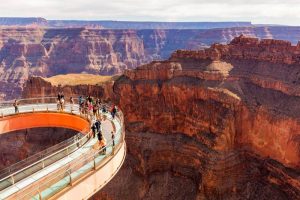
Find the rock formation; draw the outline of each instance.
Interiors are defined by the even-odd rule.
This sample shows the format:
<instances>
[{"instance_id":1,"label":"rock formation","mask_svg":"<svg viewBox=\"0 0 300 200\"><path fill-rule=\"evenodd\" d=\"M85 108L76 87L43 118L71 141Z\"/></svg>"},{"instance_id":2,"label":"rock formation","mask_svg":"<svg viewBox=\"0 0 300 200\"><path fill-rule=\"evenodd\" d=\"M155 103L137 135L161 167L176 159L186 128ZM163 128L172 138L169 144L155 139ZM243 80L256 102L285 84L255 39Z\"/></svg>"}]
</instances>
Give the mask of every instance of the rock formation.
<instances>
[{"instance_id":1,"label":"rock formation","mask_svg":"<svg viewBox=\"0 0 300 200\"><path fill-rule=\"evenodd\" d=\"M127 148L128 152L125 164L116 177L102 190L97 193L92 199L213 199L274 199L278 200L289 199L300 199L300 52L300 45L292 46L290 42L275 40L261 40L240 36L227 45L216 44L207 49L199 51L175 51L169 60L151 63L125 72L114 84L109 97L103 93L98 95L106 99L110 98L117 103L125 114ZM53 91L51 84L39 78L33 78L32 82L28 81L24 96L40 96L44 90ZM83 93L82 86L70 86L73 95ZM95 87L95 94L100 89Z\"/></svg>"},{"instance_id":2,"label":"rock formation","mask_svg":"<svg viewBox=\"0 0 300 200\"><path fill-rule=\"evenodd\" d=\"M155 60L167 59L176 49L184 49L197 50L202 49L216 42L227 43L240 34L262 38L268 38L285 39L295 44L300 40L300 27L243 27L215 29L181 30L156 30L152 29L133 30L119 29L113 30L105 29L73 28L60 28L50 29L39 27L7 27L0 29L0 99L11 99L20 96L23 86L29 76L41 76L46 77L59 74L76 73L89 73L105 75L117 74L122 72L126 69L132 69L142 64Z\"/></svg>"}]
</instances>

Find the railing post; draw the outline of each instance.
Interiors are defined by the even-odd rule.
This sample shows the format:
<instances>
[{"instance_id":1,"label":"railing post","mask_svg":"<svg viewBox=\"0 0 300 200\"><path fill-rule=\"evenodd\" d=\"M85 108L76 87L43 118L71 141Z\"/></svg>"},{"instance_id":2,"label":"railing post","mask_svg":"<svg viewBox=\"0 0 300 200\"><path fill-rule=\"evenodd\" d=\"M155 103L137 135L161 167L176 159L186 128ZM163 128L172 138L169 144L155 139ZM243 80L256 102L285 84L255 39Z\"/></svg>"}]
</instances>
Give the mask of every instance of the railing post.
<instances>
[{"instance_id":1,"label":"railing post","mask_svg":"<svg viewBox=\"0 0 300 200\"><path fill-rule=\"evenodd\" d=\"M2 118L5 116L3 115L5 114L1 113Z\"/></svg>"},{"instance_id":2,"label":"railing post","mask_svg":"<svg viewBox=\"0 0 300 200\"><path fill-rule=\"evenodd\" d=\"M47 107L47 113L49 110L47 105Z\"/></svg>"},{"instance_id":3,"label":"railing post","mask_svg":"<svg viewBox=\"0 0 300 200\"><path fill-rule=\"evenodd\" d=\"M93 169L96 170L96 160L95 162L96 157L94 155L93 158Z\"/></svg>"},{"instance_id":4,"label":"railing post","mask_svg":"<svg viewBox=\"0 0 300 200\"><path fill-rule=\"evenodd\" d=\"M75 136L74 140L75 140L76 145L79 149L80 146L79 141L80 143L80 139L79 139Z\"/></svg>"},{"instance_id":5,"label":"railing post","mask_svg":"<svg viewBox=\"0 0 300 200\"><path fill-rule=\"evenodd\" d=\"M15 183L15 181L13 175L11 176L12 182L13 186Z\"/></svg>"},{"instance_id":6,"label":"railing post","mask_svg":"<svg viewBox=\"0 0 300 200\"><path fill-rule=\"evenodd\" d=\"M40 200L42 200L42 196L40 190L38 190L38 195Z\"/></svg>"},{"instance_id":7,"label":"railing post","mask_svg":"<svg viewBox=\"0 0 300 200\"><path fill-rule=\"evenodd\" d=\"M33 106L32 111L34 112L35 111Z\"/></svg>"},{"instance_id":8,"label":"railing post","mask_svg":"<svg viewBox=\"0 0 300 200\"><path fill-rule=\"evenodd\" d=\"M70 186L72 186L72 179L71 174L71 170L68 170L68 173L70 181Z\"/></svg>"},{"instance_id":9,"label":"railing post","mask_svg":"<svg viewBox=\"0 0 300 200\"><path fill-rule=\"evenodd\" d=\"M44 158L42 161L42 169L45 167Z\"/></svg>"}]
</instances>

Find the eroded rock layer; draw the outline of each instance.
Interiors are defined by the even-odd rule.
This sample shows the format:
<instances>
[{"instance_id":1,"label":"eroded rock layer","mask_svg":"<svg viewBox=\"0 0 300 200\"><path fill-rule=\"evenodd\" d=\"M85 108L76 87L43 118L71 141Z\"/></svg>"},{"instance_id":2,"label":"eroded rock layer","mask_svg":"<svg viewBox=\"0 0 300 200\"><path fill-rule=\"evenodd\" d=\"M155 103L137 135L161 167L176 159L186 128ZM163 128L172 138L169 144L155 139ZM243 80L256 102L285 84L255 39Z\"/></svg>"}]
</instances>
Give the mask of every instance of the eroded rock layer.
<instances>
[{"instance_id":1,"label":"eroded rock layer","mask_svg":"<svg viewBox=\"0 0 300 200\"><path fill-rule=\"evenodd\" d=\"M214 45L210 48L199 51L175 51L169 60L151 63L125 72L114 84L110 98L116 102L125 114L126 134L128 153L124 166L115 178L91 199L235 199L300 199L300 99L299 95L300 83L300 57L299 46L292 46L289 42L274 40L259 40L242 36L234 39L229 45ZM27 84L27 96L40 96L43 87L52 88L47 83L34 78L41 84ZM80 93L81 86L72 86L73 95Z\"/></svg>"},{"instance_id":2,"label":"eroded rock layer","mask_svg":"<svg viewBox=\"0 0 300 200\"><path fill-rule=\"evenodd\" d=\"M167 59L174 50L181 49L197 50L207 47L216 42L225 43L230 41L235 37L241 34L263 38L285 39L295 44L300 40L300 27L251 27L222 28L216 29L191 29L183 30L175 29L171 30L165 29L141 29L135 30L121 29L111 30L107 29L83 28L54 28L50 29L39 27L8 27L0 29L0 99L11 99L20 96L23 86L29 76L41 76L46 77L59 74L76 73L89 73L105 75L117 74L122 72L127 69L132 69L142 64L155 60Z\"/></svg>"}]
</instances>

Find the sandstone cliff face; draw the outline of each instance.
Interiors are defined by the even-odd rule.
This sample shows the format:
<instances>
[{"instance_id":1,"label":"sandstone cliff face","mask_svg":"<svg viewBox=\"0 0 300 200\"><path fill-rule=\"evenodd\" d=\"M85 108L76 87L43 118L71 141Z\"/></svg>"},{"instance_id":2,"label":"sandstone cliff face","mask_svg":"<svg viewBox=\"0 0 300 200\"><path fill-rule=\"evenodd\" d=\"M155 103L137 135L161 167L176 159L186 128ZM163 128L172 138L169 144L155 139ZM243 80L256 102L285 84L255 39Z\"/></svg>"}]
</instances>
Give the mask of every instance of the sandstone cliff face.
<instances>
[{"instance_id":1,"label":"sandstone cliff face","mask_svg":"<svg viewBox=\"0 0 300 200\"><path fill-rule=\"evenodd\" d=\"M272 40L259 40L242 36L235 39L228 45L214 45L210 48L200 51L176 51L169 60L151 63L126 72L114 84L112 98L120 107L125 115L127 148L128 152L125 164L118 175L102 190L91 199L232 199L300 199L300 99L299 95L300 75L299 46L292 46L288 42ZM27 82L27 96L36 96L41 94L42 88L52 86L33 84ZM83 93L82 86L72 86L73 95Z\"/></svg>"},{"instance_id":2,"label":"sandstone cliff face","mask_svg":"<svg viewBox=\"0 0 300 200\"><path fill-rule=\"evenodd\" d=\"M42 97L45 96L52 97L56 97L59 92L63 91L65 96L68 97L72 97L77 100L80 96L87 96L92 95L102 100L103 101L109 102L113 100L115 95L114 96L113 90L114 80L110 81L101 83L95 85L91 85L79 84L75 86L65 85L56 85L51 83L40 77L31 77L26 83L25 87L22 94L22 98ZM70 99L66 98L67 102Z\"/></svg>"},{"instance_id":3,"label":"sandstone cliff face","mask_svg":"<svg viewBox=\"0 0 300 200\"><path fill-rule=\"evenodd\" d=\"M59 74L74 73L89 73L105 75L117 74L122 72L127 69L132 69L142 64L155 60L167 59L173 51L180 49L185 49L198 50L207 47L216 42L227 43L240 34L244 34L248 36L256 36L260 38L268 38L285 39L290 41L295 45L300 39L300 27L244 27L230 28L187 30L158 30L152 29L133 30L121 29L111 30L80 28L56 28L52 29L42 28L25 27L13 28L0 28L0 99L11 99L20 96L24 83L30 75L47 77Z\"/></svg>"}]
</instances>

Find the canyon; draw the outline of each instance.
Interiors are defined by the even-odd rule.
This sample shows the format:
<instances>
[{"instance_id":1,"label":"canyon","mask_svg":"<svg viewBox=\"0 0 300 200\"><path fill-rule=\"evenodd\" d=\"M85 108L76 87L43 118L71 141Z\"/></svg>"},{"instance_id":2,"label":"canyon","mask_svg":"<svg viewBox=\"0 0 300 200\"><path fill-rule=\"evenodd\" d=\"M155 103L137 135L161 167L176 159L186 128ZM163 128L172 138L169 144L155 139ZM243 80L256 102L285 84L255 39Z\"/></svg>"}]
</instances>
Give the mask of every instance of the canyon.
<instances>
[{"instance_id":1,"label":"canyon","mask_svg":"<svg viewBox=\"0 0 300 200\"><path fill-rule=\"evenodd\" d=\"M224 44L230 42L233 38L243 34L247 36L262 38L287 40L291 42L295 45L300 39L300 27L276 26L268 26L256 27L251 25L234 23L227 26L240 26L238 27L232 27L197 29L113 29L91 28L84 27L78 28L48 28L41 25L37 26L5 26L0 29L0 100L7 99L19 98L22 92L24 83L32 76L40 76L47 77L60 74L79 73L88 73L104 75L109 75L120 74L127 69L133 69L140 65L156 60L161 60L168 59L173 52L178 49L195 50L205 49L214 43L220 43ZM47 23L42 19L31 19L32 23Z\"/></svg>"},{"instance_id":2,"label":"canyon","mask_svg":"<svg viewBox=\"0 0 300 200\"><path fill-rule=\"evenodd\" d=\"M279 40L251 38L243 35L235 38L227 44L214 44L202 50L178 50L172 53L169 59L162 61L155 61L130 70L125 70L123 74L116 78L92 85L80 84L74 85L62 85L54 84L52 79L45 79L41 77L31 77L25 84L22 96L26 98L44 95L51 96L62 90L68 96L74 96L92 94L104 101L113 101L120 107L125 117L127 152L126 161L116 177L90 199L122 199L126 200L145 199L193 199L197 200L212 199L226 199L230 200L243 199L279 200L290 199L300 199L300 43Z\"/></svg>"}]
</instances>

